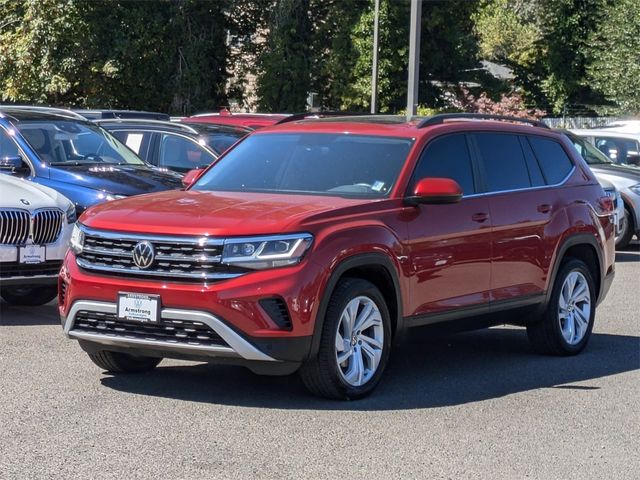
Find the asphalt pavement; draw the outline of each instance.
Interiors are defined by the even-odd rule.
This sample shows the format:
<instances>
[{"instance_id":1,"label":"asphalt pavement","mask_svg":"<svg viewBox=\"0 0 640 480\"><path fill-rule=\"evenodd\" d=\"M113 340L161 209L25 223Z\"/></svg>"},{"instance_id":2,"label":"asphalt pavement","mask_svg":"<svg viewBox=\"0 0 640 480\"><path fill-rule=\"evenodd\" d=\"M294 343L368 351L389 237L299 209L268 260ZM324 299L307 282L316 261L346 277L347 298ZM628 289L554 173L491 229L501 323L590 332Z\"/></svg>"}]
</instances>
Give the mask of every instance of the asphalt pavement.
<instances>
[{"instance_id":1,"label":"asphalt pavement","mask_svg":"<svg viewBox=\"0 0 640 480\"><path fill-rule=\"evenodd\" d=\"M54 303L38 308L0 306L0 479L95 479L314 478L573 479L638 479L640 473L640 254L638 243L617 255L616 278L607 299L598 309L592 340L583 355L567 358L542 357L532 352L523 329L505 326L438 339L413 331L406 343L394 352L383 381L371 397L355 402L326 401L309 396L297 377L259 377L240 367L220 366L165 360L152 374L113 377L92 364L76 343L63 337Z\"/></svg>"}]
</instances>

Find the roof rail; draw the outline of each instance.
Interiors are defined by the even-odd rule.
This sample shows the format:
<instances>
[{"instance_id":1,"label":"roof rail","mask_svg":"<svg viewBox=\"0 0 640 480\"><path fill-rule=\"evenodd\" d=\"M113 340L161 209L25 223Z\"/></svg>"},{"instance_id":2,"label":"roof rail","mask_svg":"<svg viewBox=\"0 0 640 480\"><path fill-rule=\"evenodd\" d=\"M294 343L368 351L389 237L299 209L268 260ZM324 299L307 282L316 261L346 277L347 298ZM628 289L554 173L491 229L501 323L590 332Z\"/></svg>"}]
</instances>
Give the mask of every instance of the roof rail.
<instances>
[{"instance_id":1,"label":"roof rail","mask_svg":"<svg viewBox=\"0 0 640 480\"><path fill-rule=\"evenodd\" d=\"M54 107L42 106L20 105L1 104L0 108L5 108L9 109L13 108L21 110L31 111L45 113L50 113L68 116L76 119L87 120L85 117L73 111L72 110Z\"/></svg>"},{"instance_id":2,"label":"roof rail","mask_svg":"<svg viewBox=\"0 0 640 480\"><path fill-rule=\"evenodd\" d=\"M417 128L424 128L428 126L436 125L444 123L448 120L495 120L524 123L538 127L550 129L550 127L541 121L509 116L488 114L468 113L448 113L446 114L438 114L424 119L417 124Z\"/></svg>"},{"instance_id":3,"label":"roof rail","mask_svg":"<svg viewBox=\"0 0 640 480\"><path fill-rule=\"evenodd\" d=\"M129 123L155 125L161 126L169 124L173 128L191 133L198 133L197 130L186 123L180 122L173 122L166 120L162 120L143 118L108 118L104 119L100 119L90 120L94 123L101 125L105 124L108 125L127 124Z\"/></svg>"},{"instance_id":4,"label":"roof rail","mask_svg":"<svg viewBox=\"0 0 640 480\"><path fill-rule=\"evenodd\" d=\"M273 125L277 125L294 121L303 120L309 118L337 117L344 116L365 116L370 114L359 112L351 112L329 111L322 111L318 112L306 112L295 114L290 115L287 117L278 121Z\"/></svg>"}]
</instances>

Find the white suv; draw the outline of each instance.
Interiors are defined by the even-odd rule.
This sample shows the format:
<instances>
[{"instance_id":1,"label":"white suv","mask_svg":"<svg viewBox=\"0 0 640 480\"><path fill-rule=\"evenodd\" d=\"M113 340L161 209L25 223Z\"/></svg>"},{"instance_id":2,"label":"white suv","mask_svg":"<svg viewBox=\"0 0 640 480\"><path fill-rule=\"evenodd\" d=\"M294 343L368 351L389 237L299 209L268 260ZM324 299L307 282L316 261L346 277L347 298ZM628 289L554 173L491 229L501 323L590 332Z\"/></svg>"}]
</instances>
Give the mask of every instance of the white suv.
<instances>
[{"instance_id":1,"label":"white suv","mask_svg":"<svg viewBox=\"0 0 640 480\"><path fill-rule=\"evenodd\" d=\"M29 181L0 174L0 262L0 295L7 303L21 305L41 305L54 299L57 294L57 278L76 217L75 206L65 197L54 190Z\"/></svg>"}]
</instances>

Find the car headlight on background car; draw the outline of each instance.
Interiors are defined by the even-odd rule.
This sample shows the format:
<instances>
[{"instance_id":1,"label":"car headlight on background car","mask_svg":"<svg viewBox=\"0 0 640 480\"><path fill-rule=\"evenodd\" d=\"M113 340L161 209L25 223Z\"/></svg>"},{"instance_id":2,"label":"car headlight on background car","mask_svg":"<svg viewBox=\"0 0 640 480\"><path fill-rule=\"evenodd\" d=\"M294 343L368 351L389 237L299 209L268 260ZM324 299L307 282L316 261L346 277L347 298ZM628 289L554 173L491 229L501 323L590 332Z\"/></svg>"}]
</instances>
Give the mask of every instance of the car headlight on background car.
<instances>
[{"instance_id":1,"label":"car headlight on background car","mask_svg":"<svg viewBox=\"0 0 640 480\"><path fill-rule=\"evenodd\" d=\"M294 265L299 263L311 244L313 239L312 235L305 233L300 234L282 235L263 237L251 237L225 240L222 255L222 262L229 265L253 269L264 269Z\"/></svg>"},{"instance_id":2,"label":"car headlight on background car","mask_svg":"<svg viewBox=\"0 0 640 480\"><path fill-rule=\"evenodd\" d=\"M76 254L82 253L84 244L84 233L79 227L77 223L73 227L72 233L70 239L70 247L72 251Z\"/></svg>"},{"instance_id":3,"label":"car headlight on background car","mask_svg":"<svg viewBox=\"0 0 640 480\"><path fill-rule=\"evenodd\" d=\"M638 184L636 184L629 187L629 189L635 193L635 194L640 195L640 183Z\"/></svg>"},{"instance_id":4,"label":"car headlight on background car","mask_svg":"<svg viewBox=\"0 0 640 480\"><path fill-rule=\"evenodd\" d=\"M124 195L111 194L109 193L100 192L98 195L98 198L101 199L108 201L111 201L119 199L126 198L126 196Z\"/></svg>"},{"instance_id":5,"label":"car headlight on background car","mask_svg":"<svg viewBox=\"0 0 640 480\"><path fill-rule=\"evenodd\" d=\"M74 204L70 204L70 205L66 211L65 214L67 221L67 223L72 224L70 223L75 223L77 219L77 213L76 208Z\"/></svg>"}]
</instances>

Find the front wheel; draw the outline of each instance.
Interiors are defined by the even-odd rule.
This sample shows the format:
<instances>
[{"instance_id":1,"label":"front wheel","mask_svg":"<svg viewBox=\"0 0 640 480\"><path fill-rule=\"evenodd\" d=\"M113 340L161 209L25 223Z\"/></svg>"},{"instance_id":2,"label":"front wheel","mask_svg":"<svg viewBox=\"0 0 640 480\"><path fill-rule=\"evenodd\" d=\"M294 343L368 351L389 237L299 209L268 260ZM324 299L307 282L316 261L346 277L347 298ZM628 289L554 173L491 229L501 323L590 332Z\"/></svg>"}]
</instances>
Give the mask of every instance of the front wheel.
<instances>
[{"instance_id":1,"label":"front wheel","mask_svg":"<svg viewBox=\"0 0 640 480\"><path fill-rule=\"evenodd\" d=\"M634 227L632 218L629 209L625 207L624 210L624 216L622 220L622 225L621 229L619 233L616 237L615 242L616 249L622 249L628 246L633 236L634 232Z\"/></svg>"},{"instance_id":2,"label":"front wheel","mask_svg":"<svg viewBox=\"0 0 640 480\"><path fill-rule=\"evenodd\" d=\"M149 371L155 368L161 362L161 358L141 356L136 356L124 353L108 351L100 351L96 353L88 353L89 357L96 365L105 370L112 373L140 373Z\"/></svg>"},{"instance_id":3,"label":"front wheel","mask_svg":"<svg viewBox=\"0 0 640 480\"><path fill-rule=\"evenodd\" d=\"M528 337L534 348L539 353L555 355L574 355L581 352L585 347L590 337L595 317L596 301L595 284L591 274L585 263L579 260L573 259L562 265L556 279L547 309L540 321L527 325L527 331Z\"/></svg>"},{"instance_id":4,"label":"front wheel","mask_svg":"<svg viewBox=\"0 0 640 480\"><path fill-rule=\"evenodd\" d=\"M361 279L343 279L337 285L329 302L321 335L320 346L317 356L304 364L300 370L301 377L308 390L319 396L336 399L357 399L365 396L373 390L379 381L388 361L391 339L390 316L384 297L372 283Z\"/></svg>"},{"instance_id":5,"label":"front wheel","mask_svg":"<svg viewBox=\"0 0 640 480\"><path fill-rule=\"evenodd\" d=\"M0 292L0 296L8 303L13 305L36 306L42 305L51 302L57 295L57 286L48 286L24 286L3 287Z\"/></svg>"}]
</instances>

